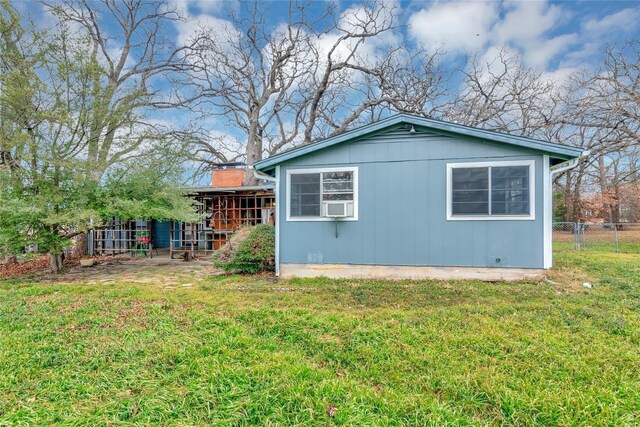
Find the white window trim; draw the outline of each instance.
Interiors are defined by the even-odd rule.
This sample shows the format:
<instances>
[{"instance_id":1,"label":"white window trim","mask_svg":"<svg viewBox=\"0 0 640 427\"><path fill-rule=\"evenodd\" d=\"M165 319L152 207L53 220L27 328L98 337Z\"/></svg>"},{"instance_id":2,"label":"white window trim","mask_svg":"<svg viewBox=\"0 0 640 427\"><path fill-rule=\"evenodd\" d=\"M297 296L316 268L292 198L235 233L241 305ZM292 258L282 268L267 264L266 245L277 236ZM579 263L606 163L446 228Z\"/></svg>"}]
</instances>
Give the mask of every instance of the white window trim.
<instances>
[{"instance_id":1,"label":"white window trim","mask_svg":"<svg viewBox=\"0 0 640 427\"><path fill-rule=\"evenodd\" d=\"M291 175L294 174L315 173L332 172L338 172L342 171L349 172L353 172L354 189L353 212L353 217L349 217L338 219L341 221L358 221L358 186L359 182L358 177L358 167L332 167L330 168L316 168L294 169L287 169L286 174L286 189L285 193L286 199L286 220L293 222L304 222L327 221L334 221L337 219L320 216L314 217L292 217L290 211L291 199L290 195L291 183ZM321 194L320 192L321 209L322 211L322 183L321 185Z\"/></svg>"},{"instance_id":2,"label":"white window trim","mask_svg":"<svg viewBox=\"0 0 640 427\"><path fill-rule=\"evenodd\" d=\"M525 220L530 221L535 220L535 195L536 191L535 184L535 160L515 160L513 161L503 161L456 163L448 163L446 166L446 209L446 219L449 221L493 221L497 220L504 221L512 221ZM529 193L530 215L452 215L452 169L458 168L489 167L490 166L496 167L513 166L529 166Z\"/></svg>"}]
</instances>

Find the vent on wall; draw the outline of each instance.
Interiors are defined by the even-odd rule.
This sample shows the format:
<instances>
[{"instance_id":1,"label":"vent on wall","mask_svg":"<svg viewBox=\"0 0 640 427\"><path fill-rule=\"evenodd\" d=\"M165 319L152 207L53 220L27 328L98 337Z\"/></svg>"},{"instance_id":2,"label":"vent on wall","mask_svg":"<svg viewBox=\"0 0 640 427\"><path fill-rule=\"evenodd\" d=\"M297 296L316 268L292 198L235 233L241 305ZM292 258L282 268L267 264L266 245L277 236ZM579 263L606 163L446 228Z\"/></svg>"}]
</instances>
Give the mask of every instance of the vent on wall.
<instances>
[{"instance_id":1,"label":"vent on wall","mask_svg":"<svg viewBox=\"0 0 640 427\"><path fill-rule=\"evenodd\" d=\"M307 256L307 262L309 263L322 264L323 262L323 254L321 253L308 253Z\"/></svg>"},{"instance_id":2,"label":"vent on wall","mask_svg":"<svg viewBox=\"0 0 640 427\"><path fill-rule=\"evenodd\" d=\"M491 267L499 267L508 266L506 257L498 255L492 255L487 257L487 265Z\"/></svg>"}]
</instances>

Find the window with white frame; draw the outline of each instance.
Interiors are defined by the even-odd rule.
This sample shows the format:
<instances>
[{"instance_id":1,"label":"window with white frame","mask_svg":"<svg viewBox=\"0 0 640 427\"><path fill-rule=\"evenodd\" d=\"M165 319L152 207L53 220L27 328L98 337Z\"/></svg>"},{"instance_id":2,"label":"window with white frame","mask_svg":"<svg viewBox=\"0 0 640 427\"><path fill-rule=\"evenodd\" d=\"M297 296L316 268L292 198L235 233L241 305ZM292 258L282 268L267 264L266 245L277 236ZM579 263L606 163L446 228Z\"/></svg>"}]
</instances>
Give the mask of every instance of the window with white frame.
<instances>
[{"instance_id":1,"label":"window with white frame","mask_svg":"<svg viewBox=\"0 0 640 427\"><path fill-rule=\"evenodd\" d=\"M357 219L357 168L332 168L328 169L311 169L287 170L287 189L288 199L287 220L314 220L329 219L327 213L331 205L344 205L344 216L348 219Z\"/></svg>"},{"instance_id":2,"label":"window with white frame","mask_svg":"<svg viewBox=\"0 0 640 427\"><path fill-rule=\"evenodd\" d=\"M447 164L447 219L534 219L534 160L527 161L468 163Z\"/></svg>"}]
</instances>

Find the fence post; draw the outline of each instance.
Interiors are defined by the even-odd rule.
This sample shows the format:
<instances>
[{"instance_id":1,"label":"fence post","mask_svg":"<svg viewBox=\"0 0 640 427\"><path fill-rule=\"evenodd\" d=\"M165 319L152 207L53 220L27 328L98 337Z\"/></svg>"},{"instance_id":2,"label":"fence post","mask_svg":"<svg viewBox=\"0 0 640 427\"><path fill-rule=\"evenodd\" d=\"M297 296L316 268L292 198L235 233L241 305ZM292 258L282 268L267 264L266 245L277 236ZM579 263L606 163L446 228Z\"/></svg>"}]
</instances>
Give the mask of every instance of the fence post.
<instances>
[{"instance_id":1,"label":"fence post","mask_svg":"<svg viewBox=\"0 0 640 427\"><path fill-rule=\"evenodd\" d=\"M581 229L580 222L578 219L578 223L574 223L575 233L574 232L575 238L576 250L580 251L581 247L580 242L581 244Z\"/></svg>"},{"instance_id":2,"label":"fence post","mask_svg":"<svg viewBox=\"0 0 640 427\"><path fill-rule=\"evenodd\" d=\"M612 224L614 230L615 241L616 253L619 253L619 243L618 234L617 223Z\"/></svg>"},{"instance_id":3,"label":"fence post","mask_svg":"<svg viewBox=\"0 0 640 427\"><path fill-rule=\"evenodd\" d=\"M94 231L95 230L91 229L87 232L87 242L88 256L94 256Z\"/></svg>"}]
</instances>

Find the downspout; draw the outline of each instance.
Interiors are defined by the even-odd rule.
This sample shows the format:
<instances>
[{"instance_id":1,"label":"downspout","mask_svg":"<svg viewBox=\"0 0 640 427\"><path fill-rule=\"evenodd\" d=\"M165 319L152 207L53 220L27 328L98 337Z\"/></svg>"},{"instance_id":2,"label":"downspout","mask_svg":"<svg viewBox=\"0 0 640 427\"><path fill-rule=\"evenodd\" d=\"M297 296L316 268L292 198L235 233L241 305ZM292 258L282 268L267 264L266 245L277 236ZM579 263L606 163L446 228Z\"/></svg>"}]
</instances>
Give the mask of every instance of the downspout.
<instances>
[{"instance_id":1,"label":"downspout","mask_svg":"<svg viewBox=\"0 0 640 427\"><path fill-rule=\"evenodd\" d=\"M279 197L280 175L280 166L276 166L275 171L275 177L263 173L257 170L252 166L249 167L253 170L253 175L258 179L274 182L275 184L274 190L275 202L275 257L274 261L275 265L275 274L278 278L280 274L280 225L280 206Z\"/></svg>"}]
</instances>

